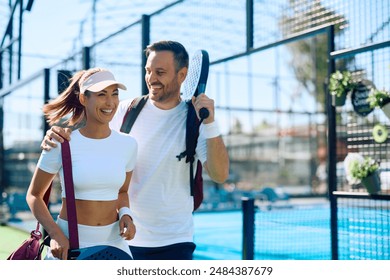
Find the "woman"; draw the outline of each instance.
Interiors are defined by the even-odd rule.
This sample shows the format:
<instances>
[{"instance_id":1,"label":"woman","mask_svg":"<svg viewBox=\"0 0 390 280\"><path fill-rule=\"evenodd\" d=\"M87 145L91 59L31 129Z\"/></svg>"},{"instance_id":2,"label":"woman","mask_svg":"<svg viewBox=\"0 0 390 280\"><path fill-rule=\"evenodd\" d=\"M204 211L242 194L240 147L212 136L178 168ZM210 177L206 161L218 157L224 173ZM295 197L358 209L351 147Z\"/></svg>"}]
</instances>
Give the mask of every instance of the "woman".
<instances>
[{"instance_id":1,"label":"woman","mask_svg":"<svg viewBox=\"0 0 390 280\"><path fill-rule=\"evenodd\" d=\"M44 106L43 111L51 126L70 114L66 122L69 126L80 126L80 122L85 122L85 126L73 132L70 144L72 160L72 166L80 248L98 245L109 245L117 247L132 255L125 240L131 240L135 234L135 228L130 215L128 189L137 155L137 143L131 136L113 131L109 128L109 124L117 109L119 102L118 88L125 90L125 86L115 80L114 76L109 71L99 68L94 68L76 73L71 79L69 87L52 102ZM56 147L49 151L43 151L39 160L27 193L27 201L33 214L50 236L51 240L46 259L67 259L69 246L65 190L62 166L61 147L58 143ZM45 193L54 177L59 172L62 189L62 206L56 223L52 218L43 199Z\"/></svg>"}]
</instances>

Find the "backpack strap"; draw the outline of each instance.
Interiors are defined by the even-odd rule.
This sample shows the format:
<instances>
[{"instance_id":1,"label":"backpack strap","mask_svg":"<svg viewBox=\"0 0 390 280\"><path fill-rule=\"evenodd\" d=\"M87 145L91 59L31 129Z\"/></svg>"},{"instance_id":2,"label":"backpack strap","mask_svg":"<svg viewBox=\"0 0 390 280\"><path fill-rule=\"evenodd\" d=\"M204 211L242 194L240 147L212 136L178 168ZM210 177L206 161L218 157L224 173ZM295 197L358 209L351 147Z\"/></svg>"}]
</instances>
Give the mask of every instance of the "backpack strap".
<instances>
[{"instance_id":1,"label":"backpack strap","mask_svg":"<svg viewBox=\"0 0 390 280\"><path fill-rule=\"evenodd\" d=\"M186 163L190 163L190 188L191 196L194 196L195 192L194 165L195 156L199 133L199 128L201 123L198 118L194 107L191 100L186 101L188 108L187 118L186 123L186 150L176 157L180 160L186 156ZM201 171L201 164L198 163L197 168L197 176Z\"/></svg>"},{"instance_id":2,"label":"backpack strap","mask_svg":"<svg viewBox=\"0 0 390 280\"><path fill-rule=\"evenodd\" d=\"M196 112L191 100L187 101L186 101L188 108L186 123L186 150L176 156L180 162L182 158L186 157L186 163L190 162L194 162L194 157L198 139L199 133L199 128L201 123L198 118L196 114Z\"/></svg>"},{"instance_id":3,"label":"backpack strap","mask_svg":"<svg viewBox=\"0 0 390 280\"><path fill-rule=\"evenodd\" d=\"M144 95L142 96L136 97L131 103L123 119L122 125L120 129L121 132L125 133L129 133L133 125L141 110L145 104L148 98L148 95Z\"/></svg>"},{"instance_id":4,"label":"backpack strap","mask_svg":"<svg viewBox=\"0 0 390 280\"><path fill-rule=\"evenodd\" d=\"M186 156L186 163L190 163L190 192L194 199L194 211L199 207L203 199L203 189L202 168L202 164L198 159L197 166L197 170L194 179L194 168L195 152L198 140L199 133L199 129L201 122L198 118L194 107L191 100L186 102L188 107L187 117L186 122L186 150L179 155L175 156L180 160ZM141 110L145 104L148 98L148 95L144 95L136 98L132 101L123 119L122 125L120 131L125 133L129 133L133 125ZM195 185L195 181L199 183Z\"/></svg>"}]
</instances>

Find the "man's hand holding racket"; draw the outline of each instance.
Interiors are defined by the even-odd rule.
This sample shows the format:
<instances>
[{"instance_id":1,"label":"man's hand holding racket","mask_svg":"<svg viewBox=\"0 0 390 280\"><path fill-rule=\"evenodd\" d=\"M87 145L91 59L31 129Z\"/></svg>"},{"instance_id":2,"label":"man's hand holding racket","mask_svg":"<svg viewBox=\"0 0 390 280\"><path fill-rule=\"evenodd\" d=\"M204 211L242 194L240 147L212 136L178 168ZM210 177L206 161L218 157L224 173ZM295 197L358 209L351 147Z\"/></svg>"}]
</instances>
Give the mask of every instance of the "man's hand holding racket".
<instances>
[{"instance_id":1,"label":"man's hand holding racket","mask_svg":"<svg viewBox=\"0 0 390 280\"><path fill-rule=\"evenodd\" d=\"M192 98L192 102L194 106L197 113L199 119L203 119L199 116L200 109L201 110L207 109L208 113L208 117L204 118L203 121L204 124L214 122L214 100L209 98L208 96L203 93L202 93L197 96L198 97L193 96Z\"/></svg>"},{"instance_id":2,"label":"man's hand holding racket","mask_svg":"<svg viewBox=\"0 0 390 280\"><path fill-rule=\"evenodd\" d=\"M188 100L192 99L192 101L196 110L198 117L201 121L205 121L205 123L209 123L214 121L214 102L205 95L205 91L208 77L209 67L209 57L207 51L203 50L197 50L194 54L190 62L188 71L187 76L184 83L183 95L184 99Z\"/></svg>"}]
</instances>

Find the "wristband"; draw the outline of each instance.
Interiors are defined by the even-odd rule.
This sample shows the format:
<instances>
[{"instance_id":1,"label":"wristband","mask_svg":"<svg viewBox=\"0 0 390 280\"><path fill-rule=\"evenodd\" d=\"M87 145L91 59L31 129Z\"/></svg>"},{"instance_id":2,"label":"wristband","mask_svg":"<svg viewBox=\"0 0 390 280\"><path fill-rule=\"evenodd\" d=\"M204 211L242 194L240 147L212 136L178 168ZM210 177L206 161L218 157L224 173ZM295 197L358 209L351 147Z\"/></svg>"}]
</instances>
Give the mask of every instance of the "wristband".
<instances>
[{"instance_id":1,"label":"wristband","mask_svg":"<svg viewBox=\"0 0 390 280\"><path fill-rule=\"evenodd\" d=\"M132 213L129 207L121 207L119 210L118 215L119 213L119 221L124 215L128 215L131 219L132 221L132 215L131 215Z\"/></svg>"},{"instance_id":2,"label":"wristband","mask_svg":"<svg viewBox=\"0 0 390 280\"><path fill-rule=\"evenodd\" d=\"M218 124L216 121L206 124L203 124L203 134L206 139L209 139L214 138L220 136L220 132Z\"/></svg>"}]
</instances>

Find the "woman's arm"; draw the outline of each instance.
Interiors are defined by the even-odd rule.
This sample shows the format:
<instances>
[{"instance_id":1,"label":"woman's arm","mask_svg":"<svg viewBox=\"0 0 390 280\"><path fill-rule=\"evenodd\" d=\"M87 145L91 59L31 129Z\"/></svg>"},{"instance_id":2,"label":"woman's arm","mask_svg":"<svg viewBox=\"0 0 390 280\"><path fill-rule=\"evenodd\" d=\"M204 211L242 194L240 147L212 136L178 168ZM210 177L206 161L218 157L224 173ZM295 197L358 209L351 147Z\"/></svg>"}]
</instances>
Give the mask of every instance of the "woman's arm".
<instances>
[{"instance_id":1,"label":"woman's arm","mask_svg":"<svg viewBox=\"0 0 390 280\"><path fill-rule=\"evenodd\" d=\"M126 172L126 178L124 183L120 189L118 195L118 206L119 216L120 222L119 220L120 232L121 236L125 238L126 240L130 240L133 239L136 231L130 212L129 205L130 207L128 191L132 175L132 171L128 172Z\"/></svg>"},{"instance_id":2,"label":"woman's arm","mask_svg":"<svg viewBox=\"0 0 390 280\"><path fill-rule=\"evenodd\" d=\"M67 259L67 255L69 247L69 241L55 222L52 217L43 198L51 183L55 175L56 174L50 174L38 168L35 171L28 189L26 199L29 206L34 216L48 233L51 239L51 250L54 256L60 259Z\"/></svg>"}]
</instances>

